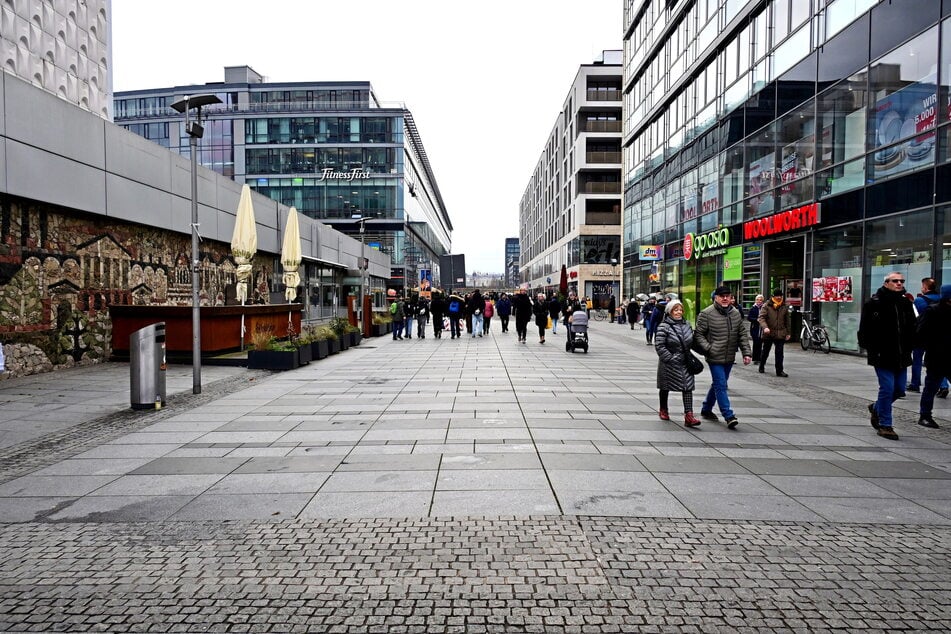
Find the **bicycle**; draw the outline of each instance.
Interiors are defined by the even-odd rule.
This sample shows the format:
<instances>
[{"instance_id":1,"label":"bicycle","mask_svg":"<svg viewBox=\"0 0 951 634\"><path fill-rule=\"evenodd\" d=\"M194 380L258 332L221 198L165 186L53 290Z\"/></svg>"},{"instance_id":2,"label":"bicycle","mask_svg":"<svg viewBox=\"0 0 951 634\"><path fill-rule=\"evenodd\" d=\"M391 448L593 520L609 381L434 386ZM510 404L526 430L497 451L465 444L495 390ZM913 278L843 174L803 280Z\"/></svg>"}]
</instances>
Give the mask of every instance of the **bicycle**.
<instances>
[{"instance_id":1,"label":"bicycle","mask_svg":"<svg viewBox=\"0 0 951 634\"><path fill-rule=\"evenodd\" d=\"M803 311L802 314L804 316L800 342L803 350L807 351L811 348L815 351L821 351L827 354L831 353L831 346L828 333L825 327L817 322L813 324L810 318L812 314L810 311Z\"/></svg>"},{"instance_id":2,"label":"bicycle","mask_svg":"<svg viewBox=\"0 0 951 634\"><path fill-rule=\"evenodd\" d=\"M593 316L596 321L603 321L607 319L609 314L607 309L601 308L593 310Z\"/></svg>"}]
</instances>

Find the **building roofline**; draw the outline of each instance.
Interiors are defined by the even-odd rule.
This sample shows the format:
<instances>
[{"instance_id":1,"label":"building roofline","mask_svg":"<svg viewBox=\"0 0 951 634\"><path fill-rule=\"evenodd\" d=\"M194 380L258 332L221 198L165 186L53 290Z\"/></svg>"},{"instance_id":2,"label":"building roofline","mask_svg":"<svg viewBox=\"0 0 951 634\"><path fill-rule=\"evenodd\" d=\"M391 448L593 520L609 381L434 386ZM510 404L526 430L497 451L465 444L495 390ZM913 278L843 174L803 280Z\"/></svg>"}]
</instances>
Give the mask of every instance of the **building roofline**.
<instances>
[{"instance_id":1,"label":"building roofline","mask_svg":"<svg viewBox=\"0 0 951 634\"><path fill-rule=\"evenodd\" d=\"M407 109L404 109L404 119L409 135L412 144L421 161L440 207L440 213L449 230L452 231L453 227L448 214L445 203L438 187L437 182L427 155L423 146L420 135L411 112Z\"/></svg>"}]
</instances>

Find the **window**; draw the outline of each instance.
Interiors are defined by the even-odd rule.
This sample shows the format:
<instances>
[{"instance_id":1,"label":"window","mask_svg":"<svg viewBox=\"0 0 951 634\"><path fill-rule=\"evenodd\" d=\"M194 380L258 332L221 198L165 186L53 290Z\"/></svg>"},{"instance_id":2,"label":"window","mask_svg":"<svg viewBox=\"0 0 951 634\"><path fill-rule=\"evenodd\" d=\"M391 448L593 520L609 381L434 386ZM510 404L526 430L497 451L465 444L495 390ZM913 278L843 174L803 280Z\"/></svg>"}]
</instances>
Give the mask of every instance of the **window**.
<instances>
[{"instance_id":1,"label":"window","mask_svg":"<svg viewBox=\"0 0 951 634\"><path fill-rule=\"evenodd\" d=\"M865 78L861 75L856 75L827 90L818 97L818 146L819 168L825 168L863 154L865 150L867 89Z\"/></svg>"}]
</instances>

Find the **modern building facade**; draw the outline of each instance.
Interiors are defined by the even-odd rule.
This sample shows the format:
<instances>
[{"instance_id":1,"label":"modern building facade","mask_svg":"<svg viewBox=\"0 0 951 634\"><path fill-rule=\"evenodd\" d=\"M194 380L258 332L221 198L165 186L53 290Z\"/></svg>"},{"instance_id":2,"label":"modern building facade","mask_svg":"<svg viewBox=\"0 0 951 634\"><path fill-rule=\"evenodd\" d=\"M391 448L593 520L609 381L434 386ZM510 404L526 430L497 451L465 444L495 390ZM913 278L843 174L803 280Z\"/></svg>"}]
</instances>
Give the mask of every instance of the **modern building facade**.
<instances>
[{"instance_id":1,"label":"modern building facade","mask_svg":"<svg viewBox=\"0 0 951 634\"><path fill-rule=\"evenodd\" d=\"M204 165L340 231L365 240L367 247L390 255L392 271L387 285L393 288L416 285L416 276L427 271L438 277L439 259L450 251L452 225L411 112L401 105L380 103L369 82L317 82L269 83L249 66L226 67L224 83L121 92L115 95L115 122L174 151L187 155L189 151L182 118L168 106L188 94L214 93L224 103L206 108L207 123L199 162ZM355 289L359 284L358 277L350 280Z\"/></svg>"},{"instance_id":2,"label":"modern building facade","mask_svg":"<svg viewBox=\"0 0 951 634\"><path fill-rule=\"evenodd\" d=\"M621 90L622 80L621 51L604 51L601 60L580 66L558 118L548 138L520 202L519 212L520 282L535 290L553 291L558 289L562 265L568 268L570 289L606 303L611 294L619 294L621 250L621 159L622 113Z\"/></svg>"},{"instance_id":3,"label":"modern building facade","mask_svg":"<svg viewBox=\"0 0 951 634\"><path fill-rule=\"evenodd\" d=\"M516 237L512 238L506 238L504 250L505 257L504 266L504 285L508 288L515 288L519 283L519 270L520 248L519 239Z\"/></svg>"},{"instance_id":4,"label":"modern building facade","mask_svg":"<svg viewBox=\"0 0 951 634\"><path fill-rule=\"evenodd\" d=\"M951 277L951 0L698 0L694 1L624 0L624 192L625 294L661 290L681 293L690 317L708 304L715 286L726 283L748 304L756 293L783 287L794 307L810 312L829 329L835 349L856 351L860 308L891 270L901 271L913 293L926 275L951 283Z\"/></svg>"},{"instance_id":5,"label":"modern building facade","mask_svg":"<svg viewBox=\"0 0 951 634\"><path fill-rule=\"evenodd\" d=\"M435 279L439 279L442 287L447 290L455 288L463 288L466 284L466 267L464 254L451 254L440 257L440 275Z\"/></svg>"},{"instance_id":6,"label":"modern building facade","mask_svg":"<svg viewBox=\"0 0 951 634\"><path fill-rule=\"evenodd\" d=\"M83 109L111 120L112 98L110 34L111 30L111 0L8 0L0 5L0 40L3 46L3 70L16 76Z\"/></svg>"}]
</instances>

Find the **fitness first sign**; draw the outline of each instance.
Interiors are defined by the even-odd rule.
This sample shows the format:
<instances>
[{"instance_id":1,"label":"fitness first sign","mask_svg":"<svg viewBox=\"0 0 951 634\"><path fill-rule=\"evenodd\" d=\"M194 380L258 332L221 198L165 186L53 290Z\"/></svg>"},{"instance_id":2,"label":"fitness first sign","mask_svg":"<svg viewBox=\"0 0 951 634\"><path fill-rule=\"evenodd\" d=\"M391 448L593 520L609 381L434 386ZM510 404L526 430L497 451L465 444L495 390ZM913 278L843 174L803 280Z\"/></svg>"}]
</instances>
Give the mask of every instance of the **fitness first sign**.
<instances>
[{"instance_id":1,"label":"fitness first sign","mask_svg":"<svg viewBox=\"0 0 951 634\"><path fill-rule=\"evenodd\" d=\"M821 220L820 203L813 203L795 209L748 221L743 223L743 232L744 242L756 240L790 232L802 230L818 224Z\"/></svg>"},{"instance_id":2,"label":"fitness first sign","mask_svg":"<svg viewBox=\"0 0 951 634\"><path fill-rule=\"evenodd\" d=\"M709 255L713 255L721 253L730 246L731 238L731 232L729 228L721 227L719 228L702 234L686 233L683 243L683 256L684 260L688 260L695 259Z\"/></svg>"}]
</instances>

